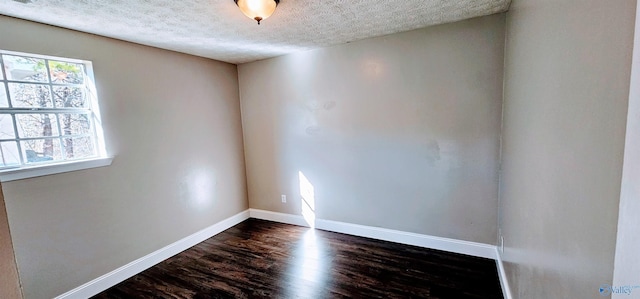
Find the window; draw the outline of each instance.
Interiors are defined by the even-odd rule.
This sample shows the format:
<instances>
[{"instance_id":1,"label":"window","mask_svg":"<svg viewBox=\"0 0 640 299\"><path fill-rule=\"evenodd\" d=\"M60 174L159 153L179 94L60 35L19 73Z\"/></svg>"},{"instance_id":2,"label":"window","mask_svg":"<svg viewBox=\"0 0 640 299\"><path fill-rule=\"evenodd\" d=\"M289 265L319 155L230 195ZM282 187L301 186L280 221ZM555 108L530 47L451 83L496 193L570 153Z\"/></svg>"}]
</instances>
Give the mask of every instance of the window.
<instances>
[{"instance_id":1,"label":"window","mask_svg":"<svg viewBox=\"0 0 640 299\"><path fill-rule=\"evenodd\" d=\"M0 51L0 171L28 168L38 166L65 163L105 157L105 153L96 92L93 83L91 62L71 59L5 51Z\"/></svg>"}]
</instances>

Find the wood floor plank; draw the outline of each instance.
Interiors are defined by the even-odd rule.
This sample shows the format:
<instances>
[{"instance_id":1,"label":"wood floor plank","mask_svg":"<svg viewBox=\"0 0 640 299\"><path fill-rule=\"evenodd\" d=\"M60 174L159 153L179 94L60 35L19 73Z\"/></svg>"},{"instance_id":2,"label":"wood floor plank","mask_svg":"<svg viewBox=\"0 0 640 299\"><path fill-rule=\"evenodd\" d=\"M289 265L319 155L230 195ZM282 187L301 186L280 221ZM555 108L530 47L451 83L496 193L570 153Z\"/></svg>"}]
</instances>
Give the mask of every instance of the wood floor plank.
<instances>
[{"instance_id":1,"label":"wood floor plank","mask_svg":"<svg viewBox=\"0 0 640 299\"><path fill-rule=\"evenodd\" d=\"M95 296L96 299L141 298L376 298L425 298L438 299L453 298L458 299L471 298L494 299L503 298L494 261L487 259L364 238L255 219L249 219Z\"/></svg>"}]
</instances>

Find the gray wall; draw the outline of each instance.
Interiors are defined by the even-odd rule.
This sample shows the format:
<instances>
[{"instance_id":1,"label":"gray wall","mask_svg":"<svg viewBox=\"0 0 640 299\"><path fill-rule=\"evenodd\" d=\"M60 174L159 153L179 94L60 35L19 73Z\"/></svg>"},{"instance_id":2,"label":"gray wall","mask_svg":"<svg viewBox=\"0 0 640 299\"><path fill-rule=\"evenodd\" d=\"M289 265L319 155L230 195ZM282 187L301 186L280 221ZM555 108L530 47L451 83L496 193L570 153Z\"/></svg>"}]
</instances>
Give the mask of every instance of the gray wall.
<instances>
[{"instance_id":1,"label":"gray wall","mask_svg":"<svg viewBox=\"0 0 640 299\"><path fill-rule=\"evenodd\" d=\"M11 299L22 298L15 258L8 222L2 188L0 183L0 274L0 298Z\"/></svg>"},{"instance_id":2,"label":"gray wall","mask_svg":"<svg viewBox=\"0 0 640 299\"><path fill-rule=\"evenodd\" d=\"M17 260L26 298L48 298L58 295L248 208L246 192L237 72L236 66L210 60L0 16L0 49L85 59L93 61L108 150L115 158L112 166L4 183L6 204Z\"/></svg>"},{"instance_id":3,"label":"gray wall","mask_svg":"<svg viewBox=\"0 0 640 299\"><path fill-rule=\"evenodd\" d=\"M504 14L500 14L321 49L240 65L239 74L250 208L301 215L300 171L314 187L316 218L326 219L485 243L495 244L497 224L497 178L502 88L504 33ZM281 203L280 194L288 195L288 203Z\"/></svg>"},{"instance_id":4,"label":"gray wall","mask_svg":"<svg viewBox=\"0 0 640 299\"><path fill-rule=\"evenodd\" d=\"M604 1L542 1L514 0L507 16L503 134L500 219L505 245L504 259L509 280L515 298L601 298L597 288L602 284L612 282L626 118L636 0Z\"/></svg>"},{"instance_id":5,"label":"gray wall","mask_svg":"<svg viewBox=\"0 0 640 299\"><path fill-rule=\"evenodd\" d=\"M624 162L622 178L616 249L614 275L614 284L618 286L629 285L636 286L640 285L640 183L640 128L640 7L637 7L634 46L629 101L629 106L627 118L627 125L625 143ZM633 294L635 298L640 298L640 289L634 289ZM620 294L621 299L629 296L625 294Z\"/></svg>"}]
</instances>

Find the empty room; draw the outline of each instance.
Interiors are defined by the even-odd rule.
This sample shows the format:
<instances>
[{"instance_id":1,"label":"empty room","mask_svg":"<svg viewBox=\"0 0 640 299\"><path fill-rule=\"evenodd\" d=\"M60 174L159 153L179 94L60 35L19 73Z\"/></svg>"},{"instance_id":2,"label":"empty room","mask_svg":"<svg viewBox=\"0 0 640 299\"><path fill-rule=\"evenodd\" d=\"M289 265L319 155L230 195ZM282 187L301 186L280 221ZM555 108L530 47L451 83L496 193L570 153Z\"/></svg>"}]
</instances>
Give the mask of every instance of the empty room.
<instances>
[{"instance_id":1,"label":"empty room","mask_svg":"<svg viewBox=\"0 0 640 299\"><path fill-rule=\"evenodd\" d=\"M640 298L640 62L640 39L636 1L485 0L329 1L291 0L85 0L0 0L0 298L479 298Z\"/></svg>"}]
</instances>

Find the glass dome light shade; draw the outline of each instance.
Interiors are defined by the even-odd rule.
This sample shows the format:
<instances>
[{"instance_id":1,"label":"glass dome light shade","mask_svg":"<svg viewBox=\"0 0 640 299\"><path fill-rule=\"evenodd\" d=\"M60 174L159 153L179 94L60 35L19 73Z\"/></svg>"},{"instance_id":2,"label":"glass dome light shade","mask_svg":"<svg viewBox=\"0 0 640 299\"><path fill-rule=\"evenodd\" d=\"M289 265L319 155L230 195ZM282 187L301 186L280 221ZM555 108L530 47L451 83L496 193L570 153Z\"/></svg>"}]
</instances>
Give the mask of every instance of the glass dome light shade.
<instances>
[{"instance_id":1,"label":"glass dome light shade","mask_svg":"<svg viewBox=\"0 0 640 299\"><path fill-rule=\"evenodd\" d=\"M255 20L260 24L260 21L266 19L272 15L275 10L279 0L234 0L242 12L248 17Z\"/></svg>"}]
</instances>

